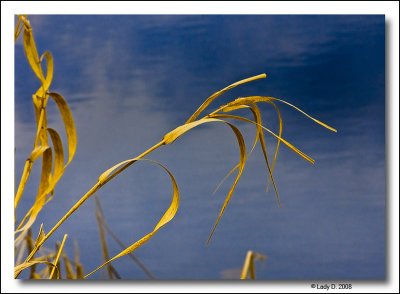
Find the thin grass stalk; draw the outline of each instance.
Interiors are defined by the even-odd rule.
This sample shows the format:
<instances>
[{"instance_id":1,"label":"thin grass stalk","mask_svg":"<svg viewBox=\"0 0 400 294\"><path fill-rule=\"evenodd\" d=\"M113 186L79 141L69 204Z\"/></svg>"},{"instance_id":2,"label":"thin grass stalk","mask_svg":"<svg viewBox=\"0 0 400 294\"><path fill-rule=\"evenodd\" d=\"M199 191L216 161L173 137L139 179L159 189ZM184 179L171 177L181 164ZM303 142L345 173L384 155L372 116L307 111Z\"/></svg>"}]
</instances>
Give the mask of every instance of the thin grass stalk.
<instances>
[{"instance_id":1,"label":"thin grass stalk","mask_svg":"<svg viewBox=\"0 0 400 294\"><path fill-rule=\"evenodd\" d=\"M66 233L63 238L62 242L60 246L57 254L53 263L53 264L57 265L61 254L62 253L65 242L68 236ZM49 279L53 279L54 274L55 270L55 267L53 267L50 274Z\"/></svg>"}]
</instances>

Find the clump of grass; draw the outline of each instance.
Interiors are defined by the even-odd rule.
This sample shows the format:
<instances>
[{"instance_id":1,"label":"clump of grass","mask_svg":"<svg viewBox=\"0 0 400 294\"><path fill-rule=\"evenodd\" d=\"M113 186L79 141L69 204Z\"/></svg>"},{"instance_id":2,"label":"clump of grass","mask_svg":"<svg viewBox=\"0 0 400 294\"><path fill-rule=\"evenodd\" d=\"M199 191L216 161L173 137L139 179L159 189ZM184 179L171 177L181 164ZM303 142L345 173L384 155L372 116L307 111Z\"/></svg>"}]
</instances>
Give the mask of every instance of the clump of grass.
<instances>
[{"instance_id":1,"label":"clump of grass","mask_svg":"<svg viewBox=\"0 0 400 294\"><path fill-rule=\"evenodd\" d=\"M64 243L64 239L53 262L35 260L35 255L43 245L64 222L92 196L105 185L129 167L138 161L145 161L163 169L170 179L172 188L171 203L152 231L130 245L125 247L121 252L110 258L106 246L104 224L100 216L99 223L101 241L103 248L104 263L84 276L77 262L75 276L71 270L71 262L66 261L67 277L86 278L107 265L110 278L117 275L110 263L123 256L129 255L135 250L150 240L155 233L173 219L179 207L179 190L178 185L172 173L163 164L151 160L146 157L163 146L171 144L196 127L208 123L217 123L226 125L232 132L236 139L239 151L238 163L227 175L237 173L209 235L207 242L210 241L229 203L244 170L247 159L259 142L268 172L267 184L272 183L279 206L280 204L278 190L274 180L273 174L280 146L283 144L308 162L314 163L313 159L283 138L283 120L277 103L281 103L290 106L318 124L336 133L335 129L316 119L290 103L281 99L267 96L256 96L242 97L223 105L201 117L202 113L207 111L209 107L220 96L229 90L247 83L266 78L266 74L260 74L234 83L208 97L200 107L192 114L186 122L167 133L161 140L137 156L120 162L101 173L96 182L60 219L46 234L41 230L32 249L24 261L16 266L14 275L16 279L24 269L34 266L38 263L45 263L52 267L50 277L59 276L58 263ZM34 204L17 227L17 244L29 230L43 206L52 199L52 194L65 169L71 161L76 149L77 137L72 115L65 100L60 94L49 91L53 74L53 60L50 52L46 51L39 59L30 24L25 16L19 16L16 28L16 39L23 30L24 40L24 49L29 63L33 71L41 82L41 86L33 96L33 102L36 114L37 132L33 151L26 162L19 186L15 198L15 209L21 199L32 165L38 158L42 158L42 175L38 193ZM46 107L49 98L53 98L59 109L65 126L68 142L68 160L64 165L63 144L57 132L47 126ZM271 105L277 114L279 122L279 129L277 133L269 129L263 124L262 113L259 107L261 103ZM247 154L246 143L241 131L233 122L237 121L249 123L255 126L256 134L251 150ZM272 162L267 151L264 130L276 140L276 145ZM251 110L253 119L232 114L237 110L243 108ZM47 72L45 76L41 64L46 61ZM49 135L54 148L49 147Z\"/></svg>"}]
</instances>

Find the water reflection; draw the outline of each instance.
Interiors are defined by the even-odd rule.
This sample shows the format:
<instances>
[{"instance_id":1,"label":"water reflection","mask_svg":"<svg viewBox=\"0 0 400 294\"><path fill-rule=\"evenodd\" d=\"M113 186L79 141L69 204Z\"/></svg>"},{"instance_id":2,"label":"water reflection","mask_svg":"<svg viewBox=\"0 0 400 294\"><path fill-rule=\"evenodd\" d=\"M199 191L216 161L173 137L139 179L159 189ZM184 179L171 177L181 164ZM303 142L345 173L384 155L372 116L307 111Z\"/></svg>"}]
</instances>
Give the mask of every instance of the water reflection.
<instances>
[{"instance_id":1,"label":"water reflection","mask_svg":"<svg viewBox=\"0 0 400 294\"><path fill-rule=\"evenodd\" d=\"M30 16L40 52L51 49L55 60L54 90L62 92L72 107L78 130L79 142L76 157L56 190L57 196L43 211L38 221L48 228L94 183L100 173L117 162L134 156L158 141L165 133L184 121L208 95L234 81L264 72L270 77L234 90L219 99L219 105L237 96L259 94L284 98L337 128L339 133L333 135L283 105L286 138L316 159L316 166L311 166L284 148L280 152L276 176L284 208L278 209L272 192L264 193L266 173L259 149L250 158L244 175L210 246L203 245L229 186L229 180L217 195L211 195L215 185L238 160L238 151L232 134L223 126L212 126L196 130L174 144L154 153L151 158L162 161L174 172L182 192L182 204L176 218L149 243L135 252L157 277L164 279L215 279L237 272L249 248L270 256L258 273L260 279L384 279L385 267L384 221L385 217L384 154L384 16ZM130 243L149 231L169 203L169 183L164 174L153 167L141 164L128 171L98 193L110 224L125 243ZM32 145L34 115L29 97L38 86L24 59L21 43L16 46L16 166L18 174ZM94 204L90 201L63 226L56 238L60 239L64 230L78 240L86 270L91 270L102 261L94 213ZM140 279L146 276L127 259L121 259L114 263L124 279ZM276 117L264 106L270 128L276 127ZM50 123L61 129L59 117L50 115ZM250 143L254 133L251 127L243 125ZM115 254L119 249L110 239L110 251ZM31 195L35 190L35 172L31 181Z\"/></svg>"}]
</instances>

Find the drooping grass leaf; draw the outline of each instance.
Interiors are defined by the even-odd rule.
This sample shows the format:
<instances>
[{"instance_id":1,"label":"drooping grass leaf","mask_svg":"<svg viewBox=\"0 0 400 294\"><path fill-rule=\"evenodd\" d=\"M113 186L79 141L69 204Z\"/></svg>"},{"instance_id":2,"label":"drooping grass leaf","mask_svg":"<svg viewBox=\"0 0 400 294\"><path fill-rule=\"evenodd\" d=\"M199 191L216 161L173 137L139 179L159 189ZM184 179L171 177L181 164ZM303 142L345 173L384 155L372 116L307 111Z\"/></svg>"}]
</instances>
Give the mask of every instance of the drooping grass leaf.
<instances>
[{"instance_id":1,"label":"drooping grass leaf","mask_svg":"<svg viewBox=\"0 0 400 294\"><path fill-rule=\"evenodd\" d=\"M280 137L266 127L263 126L261 127L272 135L278 140L279 140L283 143L293 151L312 164L316 161L306 154L284 139ZM257 123L249 119L239 116L232 115L226 114L215 114L211 117L220 118L227 118L239 120L247 122L254 124L258 124Z\"/></svg>"},{"instance_id":2,"label":"drooping grass leaf","mask_svg":"<svg viewBox=\"0 0 400 294\"><path fill-rule=\"evenodd\" d=\"M162 227L172 220L176 213L178 209L179 205L179 189L175 179L171 172L163 165L157 162L146 159L139 159L144 160L157 164L159 166L168 174L172 184L173 189L172 200L170 205L154 228L152 232L149 233L113 257L85 276L86 278L114 260L128 254L141 246L145 243Z\"/></svg>"},{"instance_id":3,"label":"drooping grass leaf","mask_svg":"<svg viewBox=\"0 0 400 294\"><path fill-rule=\"evenodd\" d=\"M18 188L15 197L14 204L14 208L18 208L17 207L22 196L28 179L34 162L47 151L49 150L49 146L39 146L35 148L34 149L28 159L26 160L24 168Z\"/></svg>"},{"instance_id":4,"label":"drooping grass leaf","mask_svg":"<svg viewBox=\"0 0 400 294\"><path fill-rule=\"evenodd\" d=\"M247 105L250 103L264 102L268 102L272 100L281 102L295 109L316 123L330 130L331 131L336 132L338 131L334 128L324 123L308 114L299 108L288 102L284 100L268 96L247 96L249 97L245 97L239 98L227 104L227 106L243 105Z\"/></svg>"},{"instance_id":5,"label":"drooping grass leaf","mask_svg":"<svg viewBox=\"0 0 400 294\"><path fill-rule=\"evenodd\" d=\"M49 96L54 100L60 112L64 125L66 132L68 143L68 159L66 165L67 167L72 160L76 151L77 141L77 137L76 130L72 114L63 96L58 93L52 92L48 92Z\"/></svg>"},{"instance_id":6,"label":"drooping grass leaf","mask_svg":"<svg viewBox=\"0 0 400 294\"><path fill-rule=\"evenodd\" d=\"M44 83L44 78L40 62L39 56L34 39L31 26L29 20L27 20L24 16L20 16L24 24L24 38L23 42L24 46L24 51L26 55L28 61L33 71L42 84Z\"/></svg>"}]
</instances>

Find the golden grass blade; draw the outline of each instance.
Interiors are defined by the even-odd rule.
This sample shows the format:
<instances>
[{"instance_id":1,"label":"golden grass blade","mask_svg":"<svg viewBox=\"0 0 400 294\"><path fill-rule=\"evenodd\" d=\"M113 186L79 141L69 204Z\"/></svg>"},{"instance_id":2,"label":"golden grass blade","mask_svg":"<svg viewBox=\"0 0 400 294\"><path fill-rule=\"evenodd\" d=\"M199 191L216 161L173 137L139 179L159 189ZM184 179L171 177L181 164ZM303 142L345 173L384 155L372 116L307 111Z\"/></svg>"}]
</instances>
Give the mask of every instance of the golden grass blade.
<instances>
[{"instance_id":1,"label":"golden grass blade","mask_svg":"<svg viewBox=\"0 0 400 294\"><path fill-rule=\"evenodd\" d=\"M250 103L264 102L268 102L272 100L281 102L293 108L301 113L318 124L330 130L331 131L336 132L338 131L334 128L330 126L311 116L299 108L288 102L284 100L268 96L247 96L249 97L245 97L239 98L229 103L225 106L231 107L229 106L242 105L246 105Z\"/></svg>"},{"instance_id":2,"label":"golden grass blade","mask_svg":"<svg viewBox=\"0 0 400 294\"><path fill-rule=\"evenodd\" d=\"M23 26L21 21L21 17L19 15L17 21L17 22L15 26L14 35L14 39L15 43L18 38L23 29Z\"/></svg>"},{"instance_id":3,"label":"golden grass blade","mask_svg":"<svg viewBox=\"0 0 400 294\"><path fill-rule=\"evenodd\" d=\"M206 99L203 103L193 114L186 122L186 124L190 123L196 120L199 115L203 111L218 97L231 89L243 84L254 81L260 79L266 78L266 74L264 73L259 75L244 79L234 83L228 86L221 90L216 92Z\"/></svg>"},{"instance_id":4,"label":"golden grass blade","mask_svg":"<svg viewBox=\"0 0 400 294\"><path fill-rule=\"evenodd\" d=\"M281 204L277 187L274 180L272 171L269 162L266 144L262 126L263 126L262 118L261 115L260 111L258 107L254 102L252 105L251 103L251 110L255 118L255 120L258 132L260 144L262 149L263 155L265 160L269 175L269 179L270 179L273 185L276 197L278 204L279 207L281 207ZM280 143L280 140L276 141ZM280 136L278 137L281 137L281 133Z\"/></svg>"},{"instance_id":5,"label":"golden grass blade","mask_svg":"<svg viewBox=\"0 0 400 294\"><path fill-rule=\"evenodd\" d=\"M47 129L47 115L44 104L43 106L42 104L40 107L38 123L37 124L37 132L36 134L34 146L36 147L40 145L44 146L48 146L48 141L46 129ZM38 101L42 101L39 103L45 103L44 101L47 99L38 99Z\"/></svg>"},{"instance_id":6,"label":"golden grass blade","mask_svg":"<svg viewBox=\"0 0 400 294\"><path fill-rule=\"evenodd\" d=\"M24 25L24 39L23 37L24 50L28 61L33 71L37 77L41 82L43 84L45 79L44 78L40 62L38 51L37 51L33 35L31 26L29 20L23 16L21 16L21 21L23 21Z\"/></svg>"},{"instance_id":7,"label":"golden grass blade","mask_svg":"<svg viewBox=\"0 0 400 294\"><path fill-rule=\"evenodd\" d=\"M144 264L140 261L138 257L136 256L131 252L128 255L150 279L155 279L155 277ZM105 219L103 217L103 225L108 234L112 237L117 244L123 249L127 248L128 246L125 245L113 232L108 225Z\"/></svg>"},{"instance_id":8,"label":"golden grass blade","mask_svg":"<svg viewBox=\"0 0 400 294\"><path fill-rule=\"evenodd\" d=\"M54 63L53 58L51 52L47 51L45 51L40 58L40 62L43 62L41 61L46 60L46 66L47 70L46 77L42 86L43 90L43 95L48 91L50 86L53 79L54 67Z\"/></svg>"},{"instance_id":9,"label":"golden grass blade","mask_svg":"<svg viewBox=\"0 0 400 294\"><path fill-rule=\"evenodd\" d=\"M41 242L45 235L43 228L43 222L40 226L38 235L35 241L34 246L35 247Z\"/></svg>"},{"instance_id":10,"label":"golden grass blade","mask_svg":"<svg viewBox=\"0 0 400 294\"><path fill-rule=\"evenodd\" d=\"M238 164L230 170L218 184L214 190L213 193L214 194L218 191L223 184L230 176L231 175L239 168L239 164Z\"/></svg>"},{"instance_id":11,"label":"golden grass blade","mask_svg":"<svg viewBox=\"0 0 400 294\"><path fill-rule=\"evenodd\" d=\"M102 251L103 258L106 263L110 258L108 250L104 225L104 214L98 198L98 197L95 196L96 210L96 220L98 225L100 240ZM110 262L108 265L107 263L107 271L110 279L114 279L115 278L120 279L119 275Z\"/></svg>"},{"instance_id":12,"label":"golden grass blade","mask_svg":"<svg viewBox=\"0 0 400 294\"><path fill-rule=\"evenodd\" d=\"M33 249L25 260L25 262L29 262L40 248L45 241L73 214L81 205L95 193L105 184L131 165L139 159L143 157L152 152L164 144L162 140L145 151L137 157L124 162L122 163L127 163L120 167L121 164L116 164L120 168L116 171L115 165L113 168L109 169L107 174L103 181L99 181L86 192L69 210L49 231L38 245L38 246ZM81 273L84 271L80 265L79 272ZM78 266L77 271L78 278L81 278L78 274ZM33 208L31 215L32 217Z\"/></svg>"},{"instance_id":13,"label":"golden grass blade","mask_svg":"<svg viewBox=\"0 0 400 294\"><path fill-rule=\"evenodd\" d=\"M278 117L279 127L278 136L281 137L282 137L283 129L283 121L280 110L279 109L276 104L272 101L266 102L270 104L274 107ZM277 139L277 143L275 149L274 156L271 168L271 172L273 175L275 167L279 150L281 141ZM268 191L269 183L270 185L271 181L270 178L267 184L266 191Z\"/></svg>"},{"instance_id":14,"label":"golden grass blade","mask_svg":"<svg viewBox=\"0 0 400 294\"><path fill-rule=\"evenodd\" d=\"M185 133L195 127L205 123L214 122L222 122L228 125L232 129L236 136L240 149L240 159L238 173L232 186L226 197L223 205L218 216L207 241L208 244L228 204L238 182L242 174L246 159L246 150L245 143L240 131L233 125L223 120L207 117L195 121L185 124L176 128L164 136L163 141L166 144L170 144Z\"/></svg>"},{"instance_id":15,"label":"golden grass blade","mask_svg":"<svg viewBox=\"0 0 400 294\"><path fill-rule=\"evenodd\" d=\"M143 237L113 257L85 276L86 278L105 266L111 262L123 256L128 254L141 246L149 240L156 232L170 221L172 220L176 213L179 207L179 189L175 179L171 172L163 165L155 161L150 160L146 159L139 159L141 160L145 160L155 164L159 166L169 175L173 188L172 200L170 205L154 228L153 231Z\"/></svg>"},{"instance_id":16,"label":"golden grass blade","mask_svg":"<svg viewBox=\"0 0 400 294\"><path fill-rule=\"evenodd\" d=\"M309 162L313 164L315 163L315 160L313 159L309 156L281 137L280 137L266 127L263 126L261 127L272 135L278 140L279 140L283 143L289 148L296 153ZM258 124L257 123L253 121L243 117L239 116L224 114L215 114L211 116L217 118L227 118L239 120L247 122L254 124Z\"/></svg>"},{"instance_id":17,"label":"golden grass blade","mask_svg":"<svg viewBox=\"0 0 400 294\"><path fill-rule=\"evenodd\" d=\"M63 96L59 94L54 92L50 92L49 95L55 102L59 109L61 116L63 120L66 132L68 143L68 160L65 166L68 166L74 156L76 150L77 142L77 137L76 130L72 114Z\"/></svg>"},{"instance_id":18,"label":"golden grass blade","mask_svg":"<svg viewBox=\"0 0 400 294\"><path fill-rule=\"evenodd\" d=\"M14 277L17 278L20 273L24 270L34 265L41 264L45 264L55 268L56 276L58 280L59 276L59 270L57 266L51 262L43 260L32 260L34 261L25 262L21 264L16 266L14 269Z\"/></svg>"},{"instance_id":19,"label":"golden grass blade","mask_svg":"<svg viewBox=\"0 0 400 294\"><path fill-rule=\"evenodd\" d=\"M238 171L237 175L226 197L222 207L216 220L214 224L210 234L208 238L207 243L209 243L215 231L224 212L232 196L236 186L242 174L246 161L246 148L244 139L241 133L238 128L231 124L225 121L221 121L227 124L233 131L236 136L240 151L240 159Z\"/></svg>"},{"instance_id":20,"label":"golden grass blade","mask_svg":"<svg viewBox=\"0 0 400 294\"><path fill-rule=\"evenodd\" d=\"M60 246L57 254L53 263L53 264L57 265L59 261L60 256L62 252L65 242L68 236L66 233L63 238L62 242ZM53 267L50 274L49 279L53 279L54 274L55 270L56 267Z\"/></svg>"},{"instance_id":21,"label":"golden grass blade","mask_svg":"<svg viewBox=\"0 0 400 294\"><path fill-rule=\"evenodd\" d=\"M54 160L54 164L53 181L58 182L59 178L60 179L64 172L64 153L61 138L57 131L51 128L47 128L47 130L50 135L53 144L54 156L55 156Z\"/></svg>"},{"instance_id":22,"label":"golden grass blade","mask_svg":"<svg viewBox=\"0 0 400 294\"><path fill-rule=\"evenodd\" d=\"M212 194L214 194L217 192L222 185L233 172L238 168L239 168L239 164L236 165L236 166L231 169L228 173L219 183L216 187ZM251 107L247 105L236 105L238 106L227 107L222 109L223 112L229 112L234 111L240 109L251 109ZM259 136L260 129L257 125L256 128L256 133L251 150L248 152L247 157L249 157L251 155L255 148L259 139L260 135ZM253 115L255 116L256 115L253 111ZM257 107L256 104L255 107ZM256 121L256 116L255 119Z\"/></svg>"},{"instance_id":23,"label":"golden grass blade","mask_svg":"<svg viewBox=\"0 0 400 294\"><path fill-rule=\"evenodd\" d=\"M225 122L223 121L218 119L210 118L206 117L193 122L187 123L176 128L168 133L163 137L163 141L165 145L171 144L172 143L178 138L190 130L200 125L205 123L216 122Z\"/></svg>"},{"instance_id":24,"label":"golden grass blade","mask_svg":"<svg viewBox=\"0 0 400 294\"><path fill-rule=\"evenodd\" d=\"M14 208L18 208L17 207L22 196L25 188L26 183L28 179L34 162L47 151L50 149L48 146L39 146L35 148L34 149L28 159L26 160L24 168L18 188L15 197L14 204Z\"/></svg>"},{"instance_id":25,"label":"golden grass blade","mask_svg":"<svg viewBox=\"0 0 400 294\"><path fill-rule=\"evenodd\" d=\"M37 215L45 204L45 196L51 192L54 187L49 180L51 174L52 164L52 151L49 147L43 152L42 159L42 169L41 180L39 186L38 192L34 203L32 207L32 210L28 220L25 225L21 228L16 231L21 233L17 238L15 242L18 242L19 238L23 238L25 232L29 229L36 219Z\"/></svg>"},{"instance_id":26,"label":"golden grass blade","mask_svg":"<svg viewBox=\"0 0 400 294\"><path fill-rule=\"evenodd\" d=\"M247 279L248 275L250 275L250 279L255 279L255 261L259 260L262 261L266 259L267 258L266 256L252 251L248 251L243 265L240 279L243 279L241 280Z\"/></svg>"}]
</instances>

